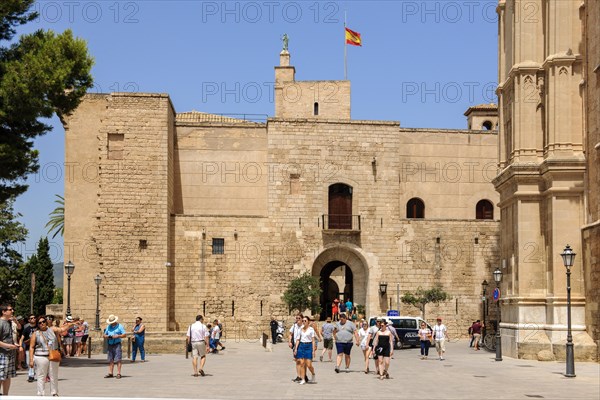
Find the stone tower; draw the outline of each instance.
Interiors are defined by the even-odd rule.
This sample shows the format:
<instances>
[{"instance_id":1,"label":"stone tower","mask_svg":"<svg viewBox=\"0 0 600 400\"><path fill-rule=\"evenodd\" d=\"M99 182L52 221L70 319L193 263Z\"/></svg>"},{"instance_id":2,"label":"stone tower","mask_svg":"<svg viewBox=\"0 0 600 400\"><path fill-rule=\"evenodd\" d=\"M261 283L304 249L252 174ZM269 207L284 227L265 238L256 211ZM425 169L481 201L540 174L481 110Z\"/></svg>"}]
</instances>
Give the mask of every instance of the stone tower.
<instances>
[{"instance_id":1,"label":"stone tower","mask_svg":"<svg viewBox=\"0 0 600 400\"><path fill-rule=\"evenodd\" d=\"M584 107L580 86L583 76L582 24L580 18L580 3L569 1L500 1L498 6L499 22L499 173L494 182L500 198L502 242L501 247L501 264L504 275L502 286L502 343L504 352L511 357L536 358L542 350L552 351L557 358L564 358L567 325L566 274L560 254L568 243L580 255L582 251L581 227L585 222L584 177L586 168L584 149ZM572 272L572 303L574 339L577 359L593 358L597 348L586 331L585 311L586 303L583 257L576 257ZM533 7L537 11L534 18L529 15Z\"/></svg>"}]
</instances>

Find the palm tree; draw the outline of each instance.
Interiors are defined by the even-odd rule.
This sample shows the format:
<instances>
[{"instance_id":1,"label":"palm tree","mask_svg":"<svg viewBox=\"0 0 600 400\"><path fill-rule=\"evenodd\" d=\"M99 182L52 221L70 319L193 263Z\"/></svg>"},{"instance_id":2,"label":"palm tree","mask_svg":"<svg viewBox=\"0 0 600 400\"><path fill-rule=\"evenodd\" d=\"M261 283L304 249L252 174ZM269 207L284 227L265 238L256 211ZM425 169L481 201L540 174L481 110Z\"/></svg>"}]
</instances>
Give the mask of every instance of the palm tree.
<instances>
[{"instance_id":1,"label":"palm tree","mask_svg":"<svg viewBox=\"0 0 600 400\"><path fill-rule=\"evenodd\" d=\"M57 199L55 201L58 205L50 214L50 220L46 225L49 235L52 231L56 231L55 232L52 237L53 238L60 233L62 237L64 233L64 197L56 194Z\"/></svg>"}]
</instances>

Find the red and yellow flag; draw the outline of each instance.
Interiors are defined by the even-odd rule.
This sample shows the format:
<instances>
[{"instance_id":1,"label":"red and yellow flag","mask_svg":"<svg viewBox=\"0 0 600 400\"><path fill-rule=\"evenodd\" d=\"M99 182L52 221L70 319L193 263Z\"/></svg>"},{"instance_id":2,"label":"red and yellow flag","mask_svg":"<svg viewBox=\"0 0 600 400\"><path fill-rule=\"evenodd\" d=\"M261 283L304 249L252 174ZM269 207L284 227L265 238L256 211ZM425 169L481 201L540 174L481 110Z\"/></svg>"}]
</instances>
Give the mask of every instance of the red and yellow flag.
<instances>
[{"instance_id":1,"label":"red and yellow flag","mask_svg":"<svg viewBox=\"0 0 600 400\"><path fill-rule=\"evenodd\" d=\"M347 28L345 28L345 34L346 44L348 44L356 46L362 46L362 42L360 33L351 30Z\"/></svg>"}]
</instances>

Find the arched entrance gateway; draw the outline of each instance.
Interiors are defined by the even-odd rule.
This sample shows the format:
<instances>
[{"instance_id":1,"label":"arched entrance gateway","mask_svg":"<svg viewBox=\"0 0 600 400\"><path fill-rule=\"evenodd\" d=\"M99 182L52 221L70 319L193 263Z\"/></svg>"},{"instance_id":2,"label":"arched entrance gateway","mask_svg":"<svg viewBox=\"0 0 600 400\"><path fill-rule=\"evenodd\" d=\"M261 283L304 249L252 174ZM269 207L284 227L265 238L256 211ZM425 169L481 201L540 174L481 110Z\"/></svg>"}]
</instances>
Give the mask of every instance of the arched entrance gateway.
<instances>
[{"instance_id":1,"label":"arched entrance gateway","mask_svg":"<svg viewBox=\"0 0 600 400\"><path fill-rule=\"evenodd\" d=\"M324 320L327 316L331 316L331 304L336 297L341 300L346 301L349 297L354 304L366 305L367 299L368 268L364 257L360 254L360 250L348 245L341 244L324 250L314 261L311 275L320 277L322 293L320 301L321 310L320 319Z\"/></svg>"}]
</instances>

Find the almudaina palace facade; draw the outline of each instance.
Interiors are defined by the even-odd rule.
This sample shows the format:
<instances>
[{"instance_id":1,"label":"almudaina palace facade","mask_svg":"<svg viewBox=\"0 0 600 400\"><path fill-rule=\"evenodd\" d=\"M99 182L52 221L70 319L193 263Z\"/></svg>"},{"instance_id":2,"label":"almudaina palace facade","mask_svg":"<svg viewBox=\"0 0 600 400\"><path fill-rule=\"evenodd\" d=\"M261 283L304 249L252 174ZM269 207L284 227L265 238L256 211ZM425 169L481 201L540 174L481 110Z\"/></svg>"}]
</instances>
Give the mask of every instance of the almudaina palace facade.
<instances>
[{"instance_id":1,"label":"almudaina palace facade","mask_svg":"<svg viewBox=\"0 0 600 400\"><path fill-rule=\"evenodd\" d=\"M437 306L428 305L428 315L443 316L456 338L489 307L482 307L482 280L489 281L488 302L496 266L503 268L501 329L506 356L536 358L545 350L563 358L566 329L566 281L560 253L567 243L578 253L572 272L573 322L576 358L597 359L600 238L599 172L599 3L535 0L544 11L536 24L515 17L521 2L499 1L499 105L479 105L467 109L467 130L402 128L397 121L351 120L349 81L298 81L288 51L282 51L275 72L275 115L261 122L191 111L177 114L167 94L120 93L89 95L66 121L65 254L77 266L72 278L71 309L92 321L96 312L96 274L103 278L100 288L102 316L117 313L124 322L142 315L152 331L183 331L198 312L223 319L230 333L243 326L246 337L256 338L271 316L284 319L289 313L280 296L291 279L306 271L321 278L323 294L320 300L324 318L334 297L350 298L365 307L368 316L399 308L402 314L417 314L417 309L396 302L398 293L439 286L452 295L452 299ZM485 317L495 321L494 312Z\"/></svg>"}]
</instances>

